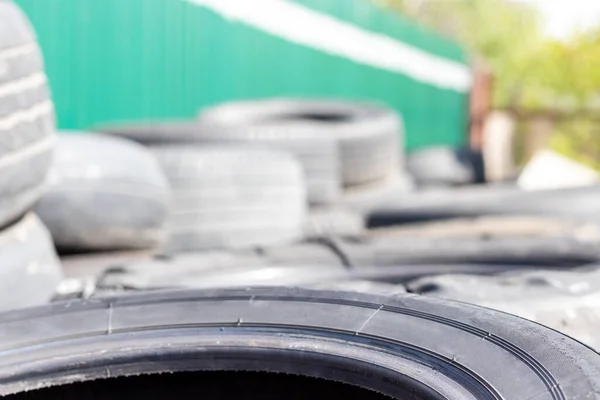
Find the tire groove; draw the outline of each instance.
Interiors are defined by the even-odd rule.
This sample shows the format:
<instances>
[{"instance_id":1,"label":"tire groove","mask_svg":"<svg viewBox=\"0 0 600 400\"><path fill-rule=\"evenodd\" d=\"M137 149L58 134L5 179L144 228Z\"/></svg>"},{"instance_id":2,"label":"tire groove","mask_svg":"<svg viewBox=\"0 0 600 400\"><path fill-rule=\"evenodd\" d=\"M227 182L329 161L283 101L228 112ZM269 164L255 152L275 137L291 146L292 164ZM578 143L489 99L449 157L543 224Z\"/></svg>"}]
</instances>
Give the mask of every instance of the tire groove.
<instances>
[{"instance_id":1,"label":"tire groove","mask_svg":"<svg viewBox=\"0 0 600 400\"><path fill-rule=\"evenodd\" d=\"M84 312L96 308L105 309L109 307L131 307L143 305L194 302L223 301L247 301L251 298L255 301L278 301L316 303L351 306L376 310L383 306L382 311L387 311L399 314L412 316L432 321L464 331L487 340L500 347L524 362L539 378L546 387L554 400L566 400L564 392L552 374L533 357L506 340L492 334L482 329L432 314L413 310L407 308L363 301L328 298L321 298L260 295L223 295L225 296L197 297L166 299L135 302L120 302L116 299L105 299L108 301L98 304L102 307L87 308L76 310L65 310L75 312ZM368 336L363 334L359 336Z\"/></svg>"}]
</instances>

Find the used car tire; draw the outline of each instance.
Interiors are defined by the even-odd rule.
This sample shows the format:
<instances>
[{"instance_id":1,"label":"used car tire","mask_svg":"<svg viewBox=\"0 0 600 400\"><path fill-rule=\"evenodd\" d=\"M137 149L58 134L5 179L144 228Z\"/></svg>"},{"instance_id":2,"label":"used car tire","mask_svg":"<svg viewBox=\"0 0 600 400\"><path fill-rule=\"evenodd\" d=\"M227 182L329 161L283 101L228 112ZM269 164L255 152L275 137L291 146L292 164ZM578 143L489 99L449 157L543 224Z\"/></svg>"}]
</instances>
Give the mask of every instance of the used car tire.
<instances>
[{"instance_id":1,"label":"used car tire","mask_svg":"<svg viewBox=\"0 0 600 400\"><path fill-rule=\"evenodd\" d=\"M301 165L289 154L268 149L244 146L232 146L214 145L201 147L173 145L157 147L153 151L171 183L172 191L172 206L167 229L169 238L165 248L167 253L225 248L247 248L257 246L266 246L293 242L302 238L307 213L306 190Z\"/></svg>"},{"instance_id":2,"label":"used car tire","mask_svg":"<svg viewBox=\"0 0 600 400\"><path fill-rule=\"evenodd\" d=\"M47 170L50 166L55 135L55 127L54 110L44 70L42 54L37 44L34 31L26 17L12 1L1 1L0 6L0 197L0 227L8 224L25 214L38 199L42 191Z\"/></svg>"},{"instance_id":3,"label":"used car tire","mask_svg":"<svg viewBox=\"0 0 600 400\"><path fill-rule=\"evenodd\" d=\"M356 237L362 234L365 228L365 219L360 213L343 208L336 207L326 208L314 208L309 211L308 219L305 230L305 238L311 240L325 237Z\"/></svg>"},{"instance_id":4,"label":"used car tire","mask_svg":"<svg viewBox=\"0 0 600 400\"><path fill-rule=\"evenodd\" d=\"M455 186L475 183L482 180L483 163L478 162L475 152L464 150L465 149L458 150L448 147L439 146L441 147L432 147L416 150L412 152L407 156L406 165L408 171L415 180L421 186Z\"/></svg>"},{"instance_id":5,"label":"used car tire","mask_svg":"<svg viewBox=\"0 0 600 400\"><path fill-rule=\"evenodd\" d=\"M306 181L308 201L312 204L318 205L335 203L341 195L341 183L338 146L336 141L331 138L309 131L302 130L294 131L280 129L276 126L265 127L259 130L240 127L233 130L229 130L207 126L196 121L158 121L150 123L111 126L97 128L100 131L126 137L148 146L158 148L162 146L175 144L204 145L208 143L218 143L239 145L258 145L288 152L295 156L302 165Z\"/></svg>"},{"instance_id":6,"label":"used car tire","mask_svg":"<svg viewBox=\"0 0 600 400\"><path fill-rule=\"evenodd\" d=\"M486 264L503 264L527 266L554 266L566 268L579 266L600 261L600 250L599 241L564 236L536 237L515 237L431 237L397 238L393 237L375 238L366 237L356 240L340 240L336 242L337 249L349 260L349 264L356 267L394 266L404 264L461 264L465 263Z\"/></svg>"},{"instance_id":7,"label":"used car tire","mask_svg":"<svg viewBox=\"0 0 600 400\"><path fill-rule=\"evenodd\" d=\"M160 244L164 239L164 227L167 217L170 192L168 183L155 158L141 145L125 139L98 134L70 134L66 132L57 141L54 161L48 177L46 190L35 209L51 232L57 247L62 250L92 251L103 250L149 248Z\"/></svg>"},{"instance_id":8,"label":"used car tire","mask_svg":"<svg viewBox=\"0 0 600 400\"><path fill-rule=\"evenodd\" d=\"M400 169L403 163L400 159L402 153L400 136L404 134L401 118L389 109L371 104L337 101L290 99L272 99L260 101L247 101L227 103L204 110L200 113L199 121L208 127L213 127L215 136L228 131L236 131L251 135L260 136L264 135L271 136L295 134L313 136L330 137L339 142L342 183L347 186L365 183L385 178L391 171Z\"/></svg>"},{"instance_id":9,"label":"used car tire","mask_svg":"<svg viewBox=\"0 0 600 400\"><path fill-rule=\"evenodd\" d=\"M600 349L600 339L597 334L600 322L597 303L592 300L598 297L600 285L600 270L597 266L580 268L568 271L555 271L543 269L512 271L492 276L476 276L464 274L443 275L432 277L426 277L410 282L408 287L412 293L422 293L428 296L467 302L495 309L535 321L577 339L596 349Z\"/></svg>"},{"instance_id":10,"label":"used car tire","mask_svg":"<svg viewBox=\"0 0 600 400\"><path fill-rule=\"evenodd\" d=\"M347 208L360 212L364 217L369 216L371 212L390 206L394 206L400 202L413 191L415 186L412 177L403 173L392 172L386 178L376 182L346 188L341 199L340 198L339 204Z\"/></svg>"},{"instance_id":11,"label":"used car tire","mask_svg":"<svg viewBox=\"0 0 600 400\"><path fill-rule=\"evenodd\" d=\"M12 309L41 305L50 301L54 294L56 288L63 277L60 264L49 233L41 221L34 214L30 213L16 223L0 231L0 310L4 311Z\"/></svg>"},{"instance_id":12,"label":"used car tire","mask_svg":"<svg viewBox=\"0 0 600 400\"><path fill-rule=\"evenodd\" d=\"M600 399L600 355L591 349L553 330L517 317L472 305L407 294L385 295L268 287L264 288L144 293L137 295L92 298L86 301L59 302L48 306L0 315L0 396L35 390L43 397L47 387L109 378L188 371L240 371L290 374L336 381L372 390L396 399L419 398L482 399Z\"/></svg>"},{"instance_id":13,"label":"used car tire","mask_svg":"<svg viewBox=\"0 0 600 400\"><path fill-rule=\"evenodd\" d=\"M283 285L299 285L323 282L329 279L338 280L347 270L341 265L314 265L291 261L287 264L270 264L268 259L257 254L237 252L211 251L207 252L182 254L169 258L129 263L108 269L97 281L97 287L100 291L113 290L148 290L190 288L202 289L209 288L222 288Z\"/></svg>"}]
</instances>

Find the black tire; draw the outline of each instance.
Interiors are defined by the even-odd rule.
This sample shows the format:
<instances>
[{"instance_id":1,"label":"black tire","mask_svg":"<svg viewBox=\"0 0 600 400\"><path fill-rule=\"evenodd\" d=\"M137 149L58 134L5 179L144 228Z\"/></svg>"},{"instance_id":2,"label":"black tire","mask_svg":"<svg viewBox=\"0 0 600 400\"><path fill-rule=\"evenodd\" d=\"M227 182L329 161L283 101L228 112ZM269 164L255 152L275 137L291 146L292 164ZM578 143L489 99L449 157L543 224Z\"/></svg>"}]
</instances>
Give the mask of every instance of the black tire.
<instances>
[{"instance_id":1,"label":"black tire","mask_svg":"<svg viewBox=\"0 0 600 400\"><path fill-rule=\"evenodd\" d=\"M165 251L169 253L224 248L245 248L289 243L302 239L306 217L306 190L301 166L292 156L286 153L252 147L218 145L195 147L173 145L152 148L170 182L172 189L172 209L168 224L168 240Z\"/></svg>"},{"instance_id":2,"label":"black tire","mask_svg":"<svg viewBox=\"0 0 600 400\"><path fill-rule=\"evenodd\" d=\"M299 135L330 137L338 141L340 148L342 183L347 186L361 184L385 178L391 171L400 170L402 163L400 157L404 150L400 148L400 135L404 135L401 119L392 110L369 104L336 101L285 99L274 99L263 101L251 101L228 103L205 110L199 115L201 123L213 127L215 135L222 135L232 131L255 136L288 135L292 133Z\"/></svg>"},{"instance_id":3,"label":"black tire","mask_svg":"<svg viewBox=\"0 0 600 400\"><path fill-rule=\"evenodd\" d=\"M307 223L305 230L305 238L311 240L322 238L335 237L357 237L361 235L365 228L365 221L363 216L357 212L343 208L335 207L330 208L317 208L310 210Z\"/></svg>"},{"instance_id":4,"label":"black tire","mask_svg":"<svg viewBox=\"0 0 600 400\"><path fill-rule=\"evenodd\" d=\"M167 217L170 192L168 183L159 165L151 154L139 144L125 139L96 134L92 135L66 133L58 138L55 154L55 159L48 177L48 184L45 192L35 210L50 230L57 247L62 250L88 251L149 248L156 246L164 240L164 227Z\"/></svg>"},{"instance_id":5,"label":"black tire","mask_svg":"<svg viewBox=\"0 0 600 400\"><path fill-rule=\"evenodd\" d=\"M349 264L355 267L369 267L429 264L500 264L524 267L532 267L536 266L570 268L600 261L600 244L598 240L592 240L561 236L539 237L524 237L445 237L367 238L351 241L338 241L335 246L348 260Z\"/></svg>"},{"instance_id":6,"label":"black tire","mask_svg":"<svg viewBox=\"0 0 600 400\"><path fill-rule=\"evenodd\" d=\"M369 389L397 399L566 399L600 399L600 355L591 349L557 332L523 319L471 305L412 295L387 296L301 289L262 288L172 292L101 298L81 302L71 301L0 316L0 395L100 379L184 371L250 371L292 374L331 380ZM37 392L43 399L45 391Z\"/></svg>"},{"instance_id":7,"label":"black tire","mask_svg":"<svg viewBox=\"0 0 600 400\"><path fill-rule=\"evenodd\" d=\"M575 338L596 349L600 349L600 339L597 334L600 323L597 317L597 306L589 300L598 297L600 285L600 271L596 268L590 269L586 268L569 271L530 270L509 272L493 276L453 275L444 275L433 277L424 277L412 282L408 286L412 293L421 293L433 297L456 300L484 306L495 309L535 321Z\"/></svg>"},{"instance_id":8,"label":"black tire","mask_svg":"<svg viewBox=\"0 0 600 400\"><path fill-rule=\"evenodd\" d=\"M258 145L268 147L293 154L303 166L306 181L308 201L312 204L331 204L337 201L341 194L341 184L338 146L335 140L315 133L303 131L298 132L276 129L259 131L248 129L237 129L233 131L227 131L196 122L174 121L134 124L99 128L99 131L120 135L137 141L148 146L159 148L164 145L177 144L191 144L224 143L238 145Z\"/></svg>"},{"instance_id":9,"label":"black tire","mask_svg":"<svg viewBox=\"0 0 600 400\"><path fill-rule=\"evenodd\" d=\"M472 161L465 151L460 151L447 147L431 147L411 152L407 157L406 164L408 172L414 177L416 182L421 186L455 186L475 183L478 177Z\"/></svg>"},{"instance_id":10,"label":"black tire","mask_svg":"<svg viewBox=\"0 0 600 400\"><path fill-rule=\"evenodd\" d=\"M35 34L27 18L12 1L1 1L0 6L0 91L0 226L4 226L25 214L40 196L47 171L51 161L55 129L54 111L46 79L41 51L36 42Z\"/></svg>"},{"instance_id":11,"label":"black tire","mask_svg":"<svg viewBox=\"0 0 600 400\"><path fill-rule=\"evenodd\" d=\"M53 297L56 288L62 279L62 271L49 233L40 220L34 214L30 213L16 223L0 231L0 310L4 311L13 309L45 304Z\"/></svg>"},{"instance_id":12,"label":"black tire","mask_svg":"<svg viewBox=\"0 0 600 400\"><path fill-rule=\"evenodd\" d=\"M503 184L450 190L446 189L431 190L408 195L401 198L394 204L386 203L370 213L367 225L371 227L377 227L426 221L446 219L502 215L523 216L542 216L567 219L582 222L598 222L600 213L600 185L556 190L528 191L521 190L513 184Z\"/></svg>"}]
</instances>

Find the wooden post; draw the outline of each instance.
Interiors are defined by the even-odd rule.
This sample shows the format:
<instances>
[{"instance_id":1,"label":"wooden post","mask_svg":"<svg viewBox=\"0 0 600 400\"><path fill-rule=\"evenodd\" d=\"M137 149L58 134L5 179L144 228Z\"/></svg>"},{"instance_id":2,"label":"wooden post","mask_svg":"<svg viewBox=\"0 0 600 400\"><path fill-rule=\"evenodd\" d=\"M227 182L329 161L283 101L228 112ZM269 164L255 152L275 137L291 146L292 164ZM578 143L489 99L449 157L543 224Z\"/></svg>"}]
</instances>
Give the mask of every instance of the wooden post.
<instances>
[{"instance_id":1,"label":"wooden post","mask_svg":"<svg viewBox=\"0 0 600 400\"><path fill-rule=\"evenodd\" d=\"M484 145L484 132L486 119L491 110L492 106L493 75L491 71L482 60L476 60L473 64L473 85L470 98L470 114L469 143L471 148L477 150L482 150Z\"/></svg>"}]
</instances>

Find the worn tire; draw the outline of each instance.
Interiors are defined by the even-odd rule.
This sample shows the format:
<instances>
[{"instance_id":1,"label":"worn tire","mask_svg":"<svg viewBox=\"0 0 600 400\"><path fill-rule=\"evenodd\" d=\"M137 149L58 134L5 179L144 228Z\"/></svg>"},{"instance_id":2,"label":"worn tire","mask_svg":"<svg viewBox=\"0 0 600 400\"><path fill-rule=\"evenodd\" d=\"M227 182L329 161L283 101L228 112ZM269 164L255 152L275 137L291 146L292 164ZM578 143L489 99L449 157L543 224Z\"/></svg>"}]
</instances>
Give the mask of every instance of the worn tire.
<instances>
[{"instance_id":1,"label":"worn tire","mask_svg":"<svg viewBox=\"0 0 600 400\"><path fill-rule=\"evenodd\" d=\"M260 130L240 128L231 131L197 122L181 121L173 121L151 123L110 126L97 128L101 131L129 138L151 147L158 147L171 144L191 144L200 145L210 143L224 143L236 145L258 145L288 152L294 155L303 166L307 188L308 201L312 204L331 204L337 201L341 194L341 183L338 146L335 140L313 132L284 130L270 126Z\"/></svg>"},{"instance_id":2,"label":"worn tire","mask_svg":"<svg viewBox=\"0 0 600 400\"><path fill-rule=\"evenodd\" d=\"M406 166L408 171L414 178L417 184L421 186L454 186L470 184L476 182L477 176L474 165L465 152L461 152L449 147L431 147L411 152L407 157Z\"/></svg>"},{"instance_id":3,"label":"worn tire","mask_svg":"<svg viewBox=\"0 0 600 400\"><path fill-rule=\"evenodd\" d=\"M429 264L500 264L524 267L549 267L570 268L600 261L600 241L569 237L466 237L462 238L432 237L396 238L392 236L383 238L367 238L351 241L337 241L336 246L346 257L351 265L357 267L368 267Z\"/></svg>"},{"instance_id":4,"label":"worn tire","mask_svg":"<svg viewBox=\"0 0 600 400\"><path fill-rule=\"evenodd\" d=\"M378 392L396 399L420 398L481 399L600 399L600 355L591 349L557 332L523 319L477 306L406 294L392 296L286 288L268 288L165 292L98 298L85 301L73 301L0 315L0 396L91 380L186 371L249 371L290 374L336 381ZM36 392L43 399L46 391Z\"/></svg>"},{"instance_id":5,"label":"worn tire","mask_svg":"<svg viewBox=\"0 0 600 400\"><path fill-rule=\"evenodd\" d=\"M62 271L49 232L35 214L29 213L19 221L0 232L0 311L45 304L50 300L62 278Z\"/></svg>"},{"instance_id":6,"label":"worn tire","mask_svg":"<svg viewBox=\"0 0 600 400\"><path fill-rule=\"evenodd\" d=\"M345 186L360 184L385 178L390 172L401 168L401 160L400 135L404 135L401 119L391 110L370 104L336 101L281 99L229 103L204 110L200 115L200 120L203 124L214 127L216 136L228 131L238 131L253 135L287 135L291 133L334 138L339 143L342 181Z\"/></svg>"},{"instance_id":7,"label":"worn tire","mask_svg":"<svg viewBox=\"0 0 600 400\"><path fill-rule=\"evenodd\" d=\"M344 208L334 207L332 208L317 208L310 210L305 230L305 238L310 240L331 237L355 237L360 236L365 228L365 220L361 214Z\"/></svg>"},{"instance_id":8,"label":"worn tire","mask_svg":"<svg viewBox=\"0 0 600 400\"><path fill-rule=\"evenodd\" d=\"M0 1L0 226L4 226L25 214L37 200L42 192L44 180L51 161L55 130L54 111L45 75L42 54L36 42L36 36L27 18L12 1Z\"/></svg>"},{"instance_id":9,"label":"worn tire","mask_svg":"<svg viewBox=\"0 0 600 400\"><path fill-rule=\"evenodd\" d=\"M541 269L508 272L494 276L452 275L444 275L433 277L424 277L412 282L408 286L413 293L423 293L428 296L462 301L495 309L535 321L573 337L595 348L600 350L600 339L597 334L600 324L597 303L589 300L597 298L600 291L600 270L596 268L582 268L569 271L553 271Z\"/></svg>"},{"instance_id":10,"label":"worn tire","mask_svg":"<svg viewBox=\"0 0 600 400\"><path fill-rule=\"evenodd\" d=\"M164 227L167 216L170 193L168 183L154 157L141 145L125 139L96 134L60 135L57 143L54 162L48 178L47 190L36 207L36 212L48 227L59 249L85 251L148 248L158 245L164 238Z\"/></svg>"},{"instance_id":11,"label":"worn tire","mask_svg":"<svg viewBox=\"0 0 600 400\"><path fill-rule=\"evenodd\" d=\"M313 284L331 279L338 280L347 270L341 265L313 265L290 261L286 264L271 264L269 258L253 253L214 251L210 252L179 254L173 257L158 258L153 260L129 263L111 268L103 273L97 283L98 290L149 290L183 288L220 288L260 286Z\"/></svg>"},{"instance_id":12,"label":"worn tire","mask_svg":"<svg viewBox=\"0 0 600 400\"><path fill-rule=\"evenodd\" d=\"M214 146L194 147L172 145L152 148L154 153L162 166L171 184L173 196L168 226L169 239L165 251L176 252L223 248L242 248L273 245L296 241L302 238L306 215L306 192L302 167L291 155L267 149L239 146Z\"/></svg>"},{"instance_id":13,"label":"worn tire","mask_svg":"<svg viewBox=\"0 0 600 400\"><path fill-rule=\"evenodd\" d=\"M504 215L511 216L542 216L575 221L596 223L600 222L600 185L585 187L552 190L526 191L521 190L512 183L507 184L487 185L472 188L444 189L429 190L405 196L394 204L390 203L384 204L371 212L369 218L368 225L373 227L456 218L461 218Z\"/></svg>"},{"instance_id":14,"label":"worn tire","mask_svg":"<svg viewBox=\"0 0 600 400\"><path fill-rule=\"evenodd\" d=\"M345 190L339 204L347 208L355 211L367 216L372 212L378 209L396 205L401 202L404 197L409 196L414 189L414 183L412 177L406 174L392 173L388 177L377 182L354 186Z\"/></svg>"}]
</instances>

